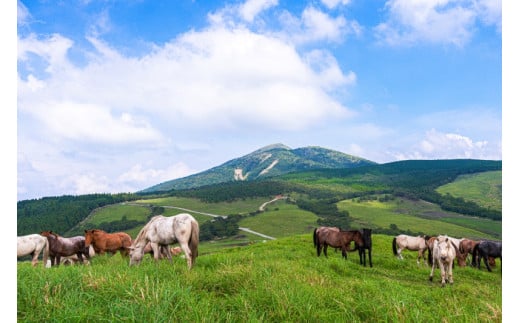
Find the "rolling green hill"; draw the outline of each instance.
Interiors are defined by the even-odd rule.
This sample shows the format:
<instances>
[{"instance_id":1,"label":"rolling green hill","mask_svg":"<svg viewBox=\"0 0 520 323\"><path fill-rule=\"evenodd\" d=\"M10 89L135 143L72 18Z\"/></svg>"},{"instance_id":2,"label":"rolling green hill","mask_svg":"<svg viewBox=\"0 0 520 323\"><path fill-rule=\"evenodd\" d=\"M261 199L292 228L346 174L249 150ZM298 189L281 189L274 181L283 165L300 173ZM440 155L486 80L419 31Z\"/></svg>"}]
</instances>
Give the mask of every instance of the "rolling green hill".
<instances>
[{"instance_id":1,"label":"rolling green hill","mask_svg":"<svg viewBox=\"0 0 520 323\"><path fill-rule=\"evenodd\" d=\"M491 171L475 174L462 175L452 182L438 187L436 191L442 194L449 194L455 197L463 198L469 201L472 201L483 207L501 211L502 207L502 171Z\"/></svg>"}]
</instances>

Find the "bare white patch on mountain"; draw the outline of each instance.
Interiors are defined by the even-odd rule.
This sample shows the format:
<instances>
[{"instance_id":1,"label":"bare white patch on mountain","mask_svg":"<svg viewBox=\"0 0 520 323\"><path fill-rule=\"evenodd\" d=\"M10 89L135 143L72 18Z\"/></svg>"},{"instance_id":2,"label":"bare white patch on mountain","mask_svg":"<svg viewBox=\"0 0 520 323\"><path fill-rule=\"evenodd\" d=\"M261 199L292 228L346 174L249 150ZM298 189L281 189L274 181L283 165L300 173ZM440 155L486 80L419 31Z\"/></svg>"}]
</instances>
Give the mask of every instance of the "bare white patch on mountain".
<instances>
[{"instance_id":1,"label":"bare white patch on mountain","mask_svg":"<svg viewBox=\"0 0 520 323\"><path fill-rule=\"evenodd\" d=\"M273 155L270 153L266 154L264 154L260 156L261 158L260 164L261 163L262 163L266 160L270 158Z\"/></svg>"},{"instance_id":2,"label":"bare white patch on mountain","mask_svg":"<svg viewBox=\"0 0 520 323\"><path fill-rule=\"evenodd\" d=\"M263 175L267 173L277 164L279 160L277 159L275 160L265 169L261 171L259 175Z\"/></svg>"},{"instance_id":3,"label":"bare white patch on mountain","mask_svg":"<svg viewBox=\"0 0 520 323\"><path fill-rule=\"evenodd\" d=\"M234 170L234 179L237 180L246 180L248 175L246 173L245 177L243 174L243 170L240 168L238 168Z\"/></svg>"}]
</instances>

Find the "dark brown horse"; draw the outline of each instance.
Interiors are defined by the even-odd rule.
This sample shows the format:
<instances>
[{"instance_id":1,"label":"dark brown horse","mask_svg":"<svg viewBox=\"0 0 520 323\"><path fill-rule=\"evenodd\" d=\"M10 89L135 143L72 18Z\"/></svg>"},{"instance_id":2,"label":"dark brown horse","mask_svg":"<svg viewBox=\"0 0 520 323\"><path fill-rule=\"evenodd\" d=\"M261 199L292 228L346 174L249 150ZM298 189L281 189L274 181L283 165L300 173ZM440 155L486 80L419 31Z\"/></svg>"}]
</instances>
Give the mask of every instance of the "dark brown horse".
<instances>
[{"instance_id":1,"label":"dark brown horse","mask_svg":"<svg viewBox=\"0 0 520 323\"><path fill-rule=\"evenodd\" d=\"M372 257L371 253L372 249L372 237L371 239L372 230L367 228L363 228L362 230L363 244L364 245L358 246L356 242L356 247L360 248L359 249L360 263L366 267L366 251L368 251L369 261L370 267L372 267Z\"/></svg>"},{"instance_id":2,"label":"dark brown horse","mask_svg":"<svg viewBox=\"0 0 520 323\"><path fill-rule=\"evenodd\" d=\"M62 237L55 233L51 231L42 231L40 234L48 239L49 245L49 255L51 262L51 266L59 266L61 261L61 257L66 257L70 256L75 255L79 258L81 264L84 264L83 257L84 255L88 261L90 259L89 248L85 246L85 238L82 236L77 236L68 238Z\"/></svg>"},{"instance_id":3,"label":"dark brown horse","mask_svg":"<svg viewBox=\"0 0 520 323\"><path fill-rule=\"evenodd\" d=\"M315 241L317 252L317 256L319 257L322 251L327 258L327 250L328 246L336 248L341 248L342 252L342 257L346 259L347 257L347 251L351 252L359 249L359 246L363 246L364 244L362 233L358 230L352 230L346 231L342 230L338 231L332 230L318 230L318 228L314 230L313 239ZM351 250L350 246L351 242L355 242L355 248ZM361 258L361 252L360 255Z\"/></svg>"},{"instance_id":4,"label":"dark brown horse","mask_svg":"<svg viewBox=\"0 0 520 323\"><path fill-rule=\"evenodd\" d=\"M90 230L85 230L85 244L87 248L91 245L94 247L96 254L103 254L106 252L112 255L119 251L121 255L125 257L129 255L129 247L131 246L132 242L131 236L124 232L108 233L100 229L92 229Z\"/></svg>"}]
</instances>

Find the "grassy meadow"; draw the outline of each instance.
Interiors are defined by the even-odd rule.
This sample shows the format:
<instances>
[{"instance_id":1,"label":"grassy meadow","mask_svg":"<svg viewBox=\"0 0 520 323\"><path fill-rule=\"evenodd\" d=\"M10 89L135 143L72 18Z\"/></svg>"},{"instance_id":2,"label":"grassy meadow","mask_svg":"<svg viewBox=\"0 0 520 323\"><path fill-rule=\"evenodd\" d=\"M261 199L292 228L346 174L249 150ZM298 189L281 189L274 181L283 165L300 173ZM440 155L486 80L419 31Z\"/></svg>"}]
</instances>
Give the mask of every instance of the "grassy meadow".
<instances>
[{"instance_id":1,"label":"grassy meadow","mask_svg":"<svg viewBox=\"0 0 520 323\"><path fill-rule=\"evenodd\" d=\"M460 176L454 181L438 188L437 191L442 194L450 194L455 197L461 197L469 201L472 201L483 207L498 210L502 210L502 171L492 171L465 175Z\"/></svg>"},{"instance_id":2,"label":"grassy meadow","mask_svg":"<svg viewBox=\"0 0 520 323\"><path fill-rule=\"evenodd\" d=\"M178 257L171 263L164 259L156 263L147 256L139 266L129 267L128 260L119 256L95 256L89 266L62 266L45 269L40 264L33 268L28 261L19 263L17 273L17 320L25 322L109 322L118 321L143 322L502 322L502 283L501 262L497 260L497 267L491 272L470 267L454 267L454 284L441 288L439 269L435 270L433 282L429 281L430 268L415 262L416 252L404 251L404 260L395 259L391 250L392 236L373 235L373 268L360 266L357 253L350 253L347 260L341 259L341 254L329 249L329 257L317 257L310 233L233 248L222 248L216 252L208 252L209 244L201 244L201 253L192 271L188 270L184 259Z\"/></svg>"}]
</instances>

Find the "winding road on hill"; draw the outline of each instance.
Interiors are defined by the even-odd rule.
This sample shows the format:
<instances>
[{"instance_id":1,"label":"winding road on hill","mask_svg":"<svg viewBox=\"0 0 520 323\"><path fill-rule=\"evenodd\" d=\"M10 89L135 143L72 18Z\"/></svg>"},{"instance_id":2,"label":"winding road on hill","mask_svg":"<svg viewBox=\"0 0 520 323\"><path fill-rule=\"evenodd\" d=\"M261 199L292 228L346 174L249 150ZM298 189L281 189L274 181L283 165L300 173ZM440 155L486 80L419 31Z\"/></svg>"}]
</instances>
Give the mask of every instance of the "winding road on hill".
<instances>
[{"instance_id":1,"label":"winding road on hill","mask_svg":"<svg viewBox=\"0 0 520 323\"><path fill-rule=\"evenodd\" d=\"M197 211L179 207L171 206L163 206L161 207L167 208L176 209L188 212L200 214L209 216L214 217L218 217L227 218L227 216L220 215L202 212ZM239 227L239 230L247 232L268 239L273 240L277 239L276 238L257 232L250 229L249 228ZM266 202L261 206L265 207L265 204L270 202Z\"/></svg>"},{"instance_id":2,"label":"winding road on hill","mask_svg":"<svg viewBox=\"0 0 520 323\"><path fill-rule=\"evenodd\" d=\"M213 217L218 217L227 218L227 216L209 213L203 212L198 211L180 207L172 206L161 206L161 207L173 209L177 209L183 211L200 214ZM262 237L266 239L275 240L276 238L257 232L250 229L249 228L239 227L239 230L243 231ZM273 199L264 203L259 207L259 211L264 211L266 206L267 205L281 199L287 199L287 196L284 196L280 195L278 196L277 196ZM142 206L141 204L133 203L128 203L124 202L121 204L132 205L137 205Z\"/></svg>"}]
</instances>

